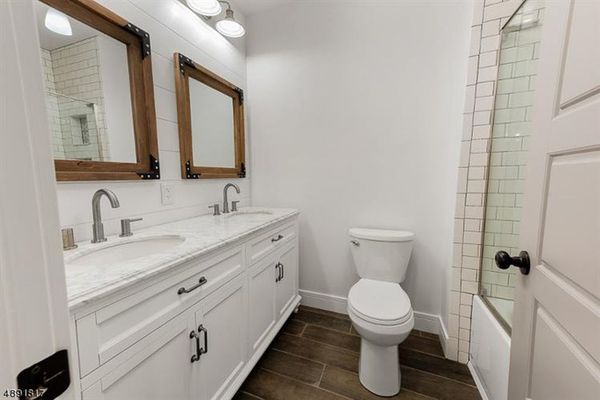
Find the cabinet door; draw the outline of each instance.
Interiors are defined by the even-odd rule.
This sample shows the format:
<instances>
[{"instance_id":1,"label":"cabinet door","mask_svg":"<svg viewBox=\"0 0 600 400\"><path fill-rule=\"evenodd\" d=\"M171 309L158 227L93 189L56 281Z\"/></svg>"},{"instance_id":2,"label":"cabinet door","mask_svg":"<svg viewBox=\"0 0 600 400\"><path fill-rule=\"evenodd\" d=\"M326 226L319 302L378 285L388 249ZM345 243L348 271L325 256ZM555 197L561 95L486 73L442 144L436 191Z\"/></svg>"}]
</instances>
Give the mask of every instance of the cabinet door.
<instances>
[{"instance_id":1,"label":"cabinet door","mask_svg":"<svg viewBox=\"0 0 600 400\"><path fill-rule=\"evenodd\" d=\"M280 278L276 285L276 318L279 319L285 312L295 297L296 291L296 285L298 265L298 247L295 245L283 250L278 259L280 265L281 273Z\"/></svg>"},{"instance_id":2,"label":"cabinet door","mask_svg":"<svg viewBox=\"0 0 600 400\"><path fill-rule=\"evenodd\" d=\"M83 391L81 400L162 400L166 399L175 400L190 400L192 377L194 366L191 362L191 358L195 351L195 342L189 335L195 328L193 313L184 313L174 318L142 340L145 345L137 351L132 351L131 358L124 357L124 361L99 380L96 384Z\"/></svg>"},{"instance_id":3,"label":"cabinet door","mask_svg":"<svg viewBox=\"0 0 600 400\"><path fill-rule=\"evenodd\" d=\"M195 399L216 399L221 397L223 393L237 376L245 364L247 353L246 349L247 303L247 289L245 276L241 275L222 287L202 301L200 308L196 313L196 328L200 333L204 354L201 355L199 365L199 375L194 377L194 385L199 384L193 390Z\"/></svg>"},{"instance_id":4,"label":"cabinet door","mask_svg":"<svg viewBox=\"0 0 600 400\"><path fill-rule=\"evenodd\" d=\"M248 276L249 302L248 340L250 355L254 354L263 342L275 324L276 320L275 307L275 290L277 275L276 261L273 257L269 260L261 262L249 269Z\"/></svg>"}]
</instances>

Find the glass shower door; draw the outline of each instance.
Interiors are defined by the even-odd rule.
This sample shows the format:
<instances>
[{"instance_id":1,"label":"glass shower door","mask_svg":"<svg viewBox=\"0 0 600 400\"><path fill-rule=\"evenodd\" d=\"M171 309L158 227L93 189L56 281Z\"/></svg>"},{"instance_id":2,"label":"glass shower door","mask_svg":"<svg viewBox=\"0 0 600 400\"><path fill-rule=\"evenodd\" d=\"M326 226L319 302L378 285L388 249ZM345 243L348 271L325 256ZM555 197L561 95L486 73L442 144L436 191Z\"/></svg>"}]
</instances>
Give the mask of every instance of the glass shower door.
<instances>
[{"instance_id":1,"label":"glass shower door","mask_svg":"<svg viewBox=\"0 0 600 400\"><path fill-rule=\"evenodd\" d=\"M518 254L524 176L529 138L532 131L531 125L536 77L537 65L540 49L541 29L543 18L543 2L527 0L509 20L502 30L499 54L499 65L493 114L493 120L485 201L484 237L479 291L481 296L507 330L511 332L515 282L518 269L514 268L502 270L495 265L494 256L499 250L505 250L511 254Z\"/></svg>"}]
</instances>

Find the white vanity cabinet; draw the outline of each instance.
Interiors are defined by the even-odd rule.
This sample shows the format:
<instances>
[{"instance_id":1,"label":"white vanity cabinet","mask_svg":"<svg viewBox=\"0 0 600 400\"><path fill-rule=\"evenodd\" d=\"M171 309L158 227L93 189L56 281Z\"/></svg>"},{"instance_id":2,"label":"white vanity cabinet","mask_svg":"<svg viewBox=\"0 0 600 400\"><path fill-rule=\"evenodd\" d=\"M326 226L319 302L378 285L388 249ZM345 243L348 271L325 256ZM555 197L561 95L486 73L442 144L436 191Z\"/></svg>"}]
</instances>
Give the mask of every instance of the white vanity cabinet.
<instances>
[{"instance_id":1,"label":"white vanity cabinet","mask_svg":"<svg viewBox=\"0 0 600 400\"><path fill-rule=\"evenodd\" d=\"M285 321L299 304L298 285L298 229L296 217L292 217L260 230L216 251L185 262L148 281L133 284L120 292L78 308L72 312L74 350L74 375L79 375L75 383L82 399L122 400L149 399L198 400L229 399L234 395Z\"/></svg>"}]
</instances>

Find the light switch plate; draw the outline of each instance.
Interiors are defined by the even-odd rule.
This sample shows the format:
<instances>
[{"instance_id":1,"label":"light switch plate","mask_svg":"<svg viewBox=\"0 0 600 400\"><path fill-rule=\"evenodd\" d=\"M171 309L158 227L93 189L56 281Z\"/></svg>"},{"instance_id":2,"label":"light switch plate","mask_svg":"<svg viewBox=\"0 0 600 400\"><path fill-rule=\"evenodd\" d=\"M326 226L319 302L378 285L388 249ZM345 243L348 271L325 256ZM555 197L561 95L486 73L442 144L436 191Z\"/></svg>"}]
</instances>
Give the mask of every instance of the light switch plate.
<instances>
[{"instance_id":1,"label":"light switch plate","mask_svg":"<svg viewBox=\"0 0 600 400\"><path fill-rule=\"evenodd\" d=\"M174 188L172 184L166 183L161 183L161 199L162 205L170 205L174 204Z\"/></svg>"}]
</instances>

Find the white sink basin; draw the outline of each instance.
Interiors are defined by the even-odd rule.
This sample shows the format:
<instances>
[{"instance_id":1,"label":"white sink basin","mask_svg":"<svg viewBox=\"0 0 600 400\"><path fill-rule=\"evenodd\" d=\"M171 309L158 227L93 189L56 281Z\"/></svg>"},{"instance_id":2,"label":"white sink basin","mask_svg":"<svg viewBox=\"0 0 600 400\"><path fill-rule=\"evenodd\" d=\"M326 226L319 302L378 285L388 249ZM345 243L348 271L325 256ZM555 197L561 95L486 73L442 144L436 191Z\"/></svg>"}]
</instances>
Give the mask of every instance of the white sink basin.
<instances>
[{"instance_id":1,"label":"white sink basin","mask_svg":"<svg viewBox=\"0 0 600 400\"><path fill-rule=\"evenodd\" d=\"M176 235L167 235L163 236L153 237L112 244L98 249L91 250L66 262L69 265L75 266L92 265L108 265L120 263L147 256L160 253L173 248L179 245L185 241L184 237Z\"/></svg>"}]
</instances>

